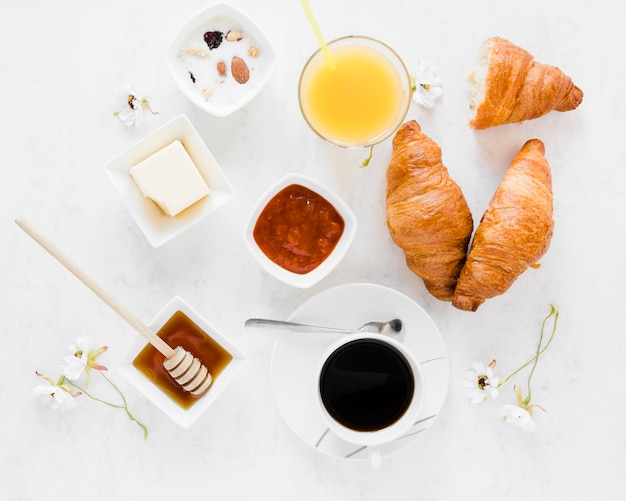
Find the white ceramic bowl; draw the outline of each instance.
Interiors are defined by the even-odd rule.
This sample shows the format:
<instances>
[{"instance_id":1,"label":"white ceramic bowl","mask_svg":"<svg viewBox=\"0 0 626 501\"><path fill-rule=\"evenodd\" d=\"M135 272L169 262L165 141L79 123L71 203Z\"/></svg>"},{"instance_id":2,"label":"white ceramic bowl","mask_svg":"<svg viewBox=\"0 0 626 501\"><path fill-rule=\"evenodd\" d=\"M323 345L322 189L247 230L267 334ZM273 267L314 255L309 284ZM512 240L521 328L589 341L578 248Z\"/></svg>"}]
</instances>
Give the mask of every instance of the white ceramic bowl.
<instances>
[{"instance_id":1,"label":"white ceramic bowl","mask_svg":"<svg viewBox=\"0 0 626 501\"><path fill-rule=\"evenodd\" d=\"M233 197L233 190L224 173L202 139L185 116L180 115L136 143L108 162L105 167L106 173L141 230L152 245L158 247L180 234L219 208ZM175 140L180 140L211 191L209 195L174 217L168 216L151 200L145 197L130 175L131 167L169 144Z\"/></svg>"},{"instance_id":2,"label":"white ceramic bowl","mask_svg":"<svg viewBox=\"0 0 626 501\"><path fill-rule=\"evenodd\" d=\"M128 351L118 367L119 372L148 399L163 412L183 428L188 428L209 408L234 379L245 361L246 357L238 348L215 327L205 320L202 316L180 297L173 297L148 325L156 333L177 311L181 311L194 322L197 326L234 357L214 380L208 391L187 410L177 404L133 365L133 361L136 357L147 344L144 338L138 335L136 340Z\"/></svg>"},{"instance_id":3,"label":"white ceramic bowl","mask_svg":"<svg viewBox=\"0 0 626 501\"><path fill-rule=\"evenodd\" d=\"M275 183L260 197L251 214L244 233L244 240L251 253L264 270L276 278L288 284L298 288L308 288L314 285L329 274L339 263L344 257L354 238L357 227L357 219L350 207L338 196L333 192L312 179L297 173L291 173L280 179ZM300 274L289 271L277 264L267 257L257 244L253 235L254 229L259 216L267 204L279 191L292 184L297 184L310 189L330 202L342 217L345 224L343 234L330 255L316 268L305 274Z\"/></svg>"},{"instance_id":4,"label":"white ceramic bowl","mask_svg":"<svg viewBox=\"0 0 626 501\"><path fill-rule=\"evenodd\" d=\"M276 59L274 50L263 31L245 14L231 5L223 3L215 3L197 13L186 22L172 41L166 55L166 65L177 86L188 99L202 109L215 116L224 117L233 113L253 99L268 81L275 67ZM241 58L248 67L250 76L248 81L242 84L235 81L231 72L231 62L234 55ZM223 40L218 47L211 50L204 40L204 33L209 31L221 31L224 36ZM225 37L229 30L241 31L242 37L240 41L227 41ZM226 75L222 76L218 73L217 64L220 60L226 63ZM200 56L188 52L203 49L205 56ZM253 47L258 52L254 56L248 51ZM204 96L203 89L210 89L210 95Z\"/></svg>"}]
</instances>

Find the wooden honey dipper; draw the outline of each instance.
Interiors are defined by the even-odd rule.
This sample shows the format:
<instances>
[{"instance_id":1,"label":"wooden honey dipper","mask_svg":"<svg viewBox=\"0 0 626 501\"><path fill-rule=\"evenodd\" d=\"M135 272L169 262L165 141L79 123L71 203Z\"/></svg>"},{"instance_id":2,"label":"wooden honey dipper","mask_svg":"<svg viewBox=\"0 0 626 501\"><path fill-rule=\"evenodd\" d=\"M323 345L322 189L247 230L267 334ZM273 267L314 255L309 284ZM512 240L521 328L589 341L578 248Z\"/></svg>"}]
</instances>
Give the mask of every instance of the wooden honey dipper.
<instances>
[{"instance_id":1,"label":"wooden honey dipper","mask_svg":"<svg viewBox=\"0 0 626 501\"><path fill-rule=\"evenodd\" d=\"M39 233L28 223L21 216L14 221L21 228L97 295L144 337L165 357L163 364L165 368L173 378L181 387L195 396L200 396L206 392L212 383L212 376L204 365L188 351L179 346L174 349L168 345L165 341L152 331L131 312L124 307L104 290L81 270L64 254L53 244Z\"/></svg>"}]
</instances>

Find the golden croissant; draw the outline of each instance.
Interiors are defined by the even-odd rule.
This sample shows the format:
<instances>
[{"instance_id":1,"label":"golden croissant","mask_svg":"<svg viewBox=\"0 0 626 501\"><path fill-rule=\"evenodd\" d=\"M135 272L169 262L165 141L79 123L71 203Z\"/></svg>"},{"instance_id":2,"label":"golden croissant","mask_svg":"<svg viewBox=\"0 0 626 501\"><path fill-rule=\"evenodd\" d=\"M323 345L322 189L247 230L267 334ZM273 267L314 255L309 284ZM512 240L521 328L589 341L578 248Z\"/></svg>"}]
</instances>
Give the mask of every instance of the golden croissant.
<instances>
[{"instance_id":1,"label":"golden croissant","mask_svg":"<svg viewBox=\"0 0 626 501\"><path fill-rule=\"evenodd\" d=\"M474 113L468 125L475 129L483 129L507 123L515 123L540 117L553 110L568 111L577 108L583 99L583 93L566 74L557 67L536 62L530 53L507 40L497 37L492 37L483 42L474 68L468 79L472 96L470 106Z\"/></svg>"},{"instance_id":2,"label":"golden croissant","mask_svg":"<svg viewBox=\"0 0 626 501\"><path fill-rule=\"evenodd\" d=\"M502 294L507 291L520 274L530 266L534 267L547 250L553 233L553 199L550 167L544 155L545 151L543 141L532 139L525 143L512 162L495 192L477 228L464 266L458 280L452 303L457 308L467 311L475 311L486 299Z\"/></svg>"},{"instance_id":3,"label":"golden croissant","mask_svg":"<svg viewBox=\"0 0 626 501\"><path fill-rule=\"evenodd\" d=\"M473 227L472 215L460 188L450 177L447 169L442 162L441 150L437 144L422 132L418 122L411 120L402 125L393 138L391 159L387 169L386 202L387 227L394 243L403 249L409 269L422 278L426 287L431 294L440 300L451 301L459 273L464 262Z\"/></svg>"}]
</instances>

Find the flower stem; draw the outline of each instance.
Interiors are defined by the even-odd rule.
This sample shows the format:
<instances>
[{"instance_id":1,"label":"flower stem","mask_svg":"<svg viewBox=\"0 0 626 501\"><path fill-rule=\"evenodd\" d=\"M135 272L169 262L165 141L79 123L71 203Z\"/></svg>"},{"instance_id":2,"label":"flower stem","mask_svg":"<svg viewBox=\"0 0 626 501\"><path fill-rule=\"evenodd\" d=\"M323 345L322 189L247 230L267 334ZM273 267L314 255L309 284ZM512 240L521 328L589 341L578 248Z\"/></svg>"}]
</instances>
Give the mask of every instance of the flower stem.
<instances>
[{"instance_id":1,"label":"flower stem","mask_svg":"<svg viewBox=\"0 0 626 501\"><path fill-rule=\"evenodd\" d=\"M130 412L128 408L126 398L116 385L101 371L99 372L107 382L109 382L116 391L120 396L123 402L123 406L127 415L131 421L133 421L139 426L143 429L144 435L144 440L147 439L148 433L146 426L136 419Z\"/></svg>"},{"instance_id":2,"label":"flower stem","mask_svg":"<svg viewBox=\"0 0 626 501\"><path fill-rule=\"evenodd\" d=\"M105 375L103 371L97 370L102 376L115 390L120 396L123 402L123 405L115 404L99 398L91 394L76 384L68 380L68 383L82 392L91 399L97 401L114 408L124 409L127 415L131 421L135 422L138 426L142 428L144 435L144 440L146 440L148 435L148 431L145 425L135 418L129 410L127 404L127 402L123 394L115 384Z\"/></svg>"},{"instance_id":3,"label":"flower stem","mask_svg":"<svg viewBox=\"0 0 626 501\"><path fill-rule=\"evenodd\" d=\"M505 378L506 379L501 380L498 386L502 386L510 379L532 363L534 364L528 379L529 385L529 395L527 398L529 401L530 393L530 379L531 379L539 358L545 351L552 342L555 333L559 314L557 309L552 305L550 305L551 309L550 313L543 319L539 341L535 355L529 360ZM555 317L552 331L550 336L544 347L542 347L542 343L544 335L545 326L547 322L553 315Z\"/></svg>"},{"instance_id":4,"label":"flower stem","mask_svg":"<svg viewBox=\"0 0 626 501\"><path fill-rule=\"evenodd\" d=\"M367 167L369 164L373 156L373 150L374 146L373 144L370 148L369 152L369 156L361 163L361 167Z\"/></svg>"},{"instance_id":5,"label":"flower stem","mask_svg":"<svg viewBox=\"0 0 626 501\"><path fill-rule=\"evenodd\" d=\"M553 305L549 305L551 306L551 310L548 316L544 320L542 324L540 336L536 354L534 359L534 363L528 377L528 393L524 403L528 404L531 400L531 380L538 362L539 357L544 350L548 347L552 340L556 331L556 327L558 319L558 312ZM542 343L546 324L549 318L553 316L555 317L551 334L543 350L541 348Z\"/></svg>"},{"instance_id":6,"label":"flower stem","mask_svg":"<svg viewBox=\"0 0 626 501\"><path fill-rule=\"evenodd\" d=\"M123 406L121 405L114 404L112 403L99 398L91 394L79 385L75 383L68 380L68 383L72 386L79 390L88 397L95 401L97 401L114 408L123 408Z\"/></svg>"}]
</instances>

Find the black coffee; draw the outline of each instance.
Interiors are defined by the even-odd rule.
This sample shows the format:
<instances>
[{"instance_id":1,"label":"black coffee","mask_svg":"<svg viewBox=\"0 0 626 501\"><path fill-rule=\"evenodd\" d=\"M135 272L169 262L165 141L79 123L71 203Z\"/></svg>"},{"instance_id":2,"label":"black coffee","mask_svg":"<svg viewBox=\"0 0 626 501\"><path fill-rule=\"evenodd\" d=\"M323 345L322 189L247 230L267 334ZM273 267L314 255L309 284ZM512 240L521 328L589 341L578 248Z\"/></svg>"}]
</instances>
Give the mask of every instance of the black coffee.
<instances>
[{"instance_id":1,"label":"black coffee","mask_svg":"<svg viewBox=\"0 0 626 501\"><path fill-rule=\"evenodd\" d=\"M373 431L382 429L392 424L402 416L410 404L414 391L414 381L412 369L406 359L398 350L386 343L373 339L363 339L350 342L337 349L328 359L322 369L320 376L320 392L323 403L331 416L346 427L360 431Z\"/></svg>"}]
</instances>

